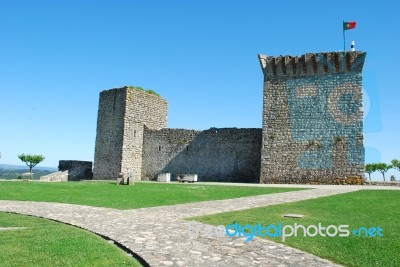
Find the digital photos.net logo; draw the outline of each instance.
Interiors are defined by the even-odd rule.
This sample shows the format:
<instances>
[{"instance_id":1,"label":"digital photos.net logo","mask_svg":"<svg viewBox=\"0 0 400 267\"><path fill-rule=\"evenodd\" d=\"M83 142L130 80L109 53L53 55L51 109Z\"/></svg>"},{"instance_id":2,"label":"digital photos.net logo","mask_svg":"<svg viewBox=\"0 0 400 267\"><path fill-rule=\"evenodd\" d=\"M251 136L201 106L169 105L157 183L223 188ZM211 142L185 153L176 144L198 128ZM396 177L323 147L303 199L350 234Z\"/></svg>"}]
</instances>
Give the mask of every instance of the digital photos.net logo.
<instances>
[{"instance_id":1,"label":"digital photos.net logo","mask_svg":"<svg viewBox=\"0 0 400 267\"><path fill-rule=\"evenodd\" d=\"M222 225L217 226L207 225L191 221L188 224L188 233L190 238L196 238L200 235L204 235L208 237L222 237L226 236L231 237L245 237L246 242L250 242L255 237L261 237L280 238L283 242L291 237L307 237L312 238L317 236L329 238L338 237L347 237L351 236L362 237L384 237L383 230L380 226L352 228L348 225L323 225L322 223L307 225L307 226L295 223L293 225L289 224L284 224L280 222L276 224L263 225L260 223L253 225L248 224L242 225L240 223L236 222L225 227Z\"/></svg>"}]
</instances>

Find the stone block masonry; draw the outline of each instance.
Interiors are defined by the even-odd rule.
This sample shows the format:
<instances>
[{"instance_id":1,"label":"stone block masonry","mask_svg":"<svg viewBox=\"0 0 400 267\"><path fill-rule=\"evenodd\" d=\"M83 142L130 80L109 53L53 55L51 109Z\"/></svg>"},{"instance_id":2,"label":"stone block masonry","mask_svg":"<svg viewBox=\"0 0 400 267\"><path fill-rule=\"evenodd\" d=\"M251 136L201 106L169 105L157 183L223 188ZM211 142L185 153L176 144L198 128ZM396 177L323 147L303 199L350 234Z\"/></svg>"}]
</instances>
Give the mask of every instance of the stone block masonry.
<instances>
[{"instance_id":1,"label":"stone block masonry","mask_svg":"<svg viewBox=\"0 0 400 267\"><path fill-rule=\"evenodd\" d=\"M68 171L68 181L90 180L93 176L92 169L92 162L88 161L68 160L61 160L59 161L59 165L58 167L59 171Z\"/></svg>"},{"instance_id":2,"label":"stone block masonry","mask_svg":"<svg viewBox=\"0 0 400 267\"><path fill-rule=\"evenodd\" d=\"M123 147L124 125L126 94L126 89L111 89L113 90L103 91L100 94L97 123L97 129L95 147L95 152L93 178L96 179L116 179L121 170L122 151Z\"/></svg>"},{"instance_id":3,"label":"stone block masonry","mask_svg":"<svg viewBox=\"0 0 400 267\"><path fill-rule=\"evenodd\" d=\"M350 176L362 176L364 171L363 119L362 98L362 70L366 54L362 52L330 53L308 54L299 57L285 56L276 57L260 55L259 58L264 75L264 91L261 169L260 183L307 183L311 182L326 183L331 183L337 178L342 178Z\"/></svg>"},{"instance_id":4,"label":"stone block masonry","mask_svg":"<svg viewBox=\"0 0 400 267\"><path fill-rule=\"evenodd\" d=\"M103 91L100 94L97 127L94 167L94 179L111 179L115 180L121 173L128 175L136 180L141 180L143 134L145 127L151 129L159 129L167 127L167 102L159 96L140 90L127 87L124 87Z\"/></svg>"},{"instance_id":5,"label":"stone block masonry","mask_svg":"<svg viewBox=\"0 0 400 267\"><path fill-rule=\"evenodd\" d=\"M203 131L167 128L167 102L158 96L142 90L125 87L100 92L94 167L94 179L116 179L122 174L136 179L156 180L159 173L171 173L171 180L176 180L177 174L198 174L199 181L282 183L333 183L337 180L364 175L363 117L362 100L362 71L366 54L362 52L333 52L327 53L306 54L298 57L288 56L275 57L259 55L264 79L262 129L213 128Z\"/></svg>"},{"instance_id":6,"label":"stone block masonry","mask_svg":"<svg viewBox=\"0 0 400 267\"><path fill-rule=\"evenodd\" d=\"M58 167L59 171L40 177L40 181L54 181L61 182L66 181L64 182L71 181L88 180L92 179L92 162L87 161L69 160L60 160Z\"/></svg>"},{"instance_id":7,"label":"stone block masonry","mask_svg":"<svg viewBox=\"0 0 400 267\"><path fill-rule=\"evenodd\" d=\"M171 173L171 180L176 180L177 174L197 173L200 181L249 182L259 183L261 151L261 129L212 128L205 131L201 131L167 128L167 102L158 96L150 94L144 91L124 87L101 92L100 97L95 154L94 173L94 179L116 179L120 174L132 177L136 180L156 180L159 173Z\"/></svg>"},{"instance_id":8,"label":"stone block masonry","mask_svg":"<svg viewBox=\"0 0 400 267\"><path fill-rule=\"evenodd\" d=\"M59 172L54 172L40 177L40 181L47 182L68 182L68 171L57 171Z\"/></svg>"},{"instance_id":9,"label":"stone block masonry","mask_svg":"<svg viewBox=\"0 0 400 267\"><path fill-rule=\"evenodd\" d=\"M260 174L261 144L261 129L213 128L203 131L188 130L182 129L169 129L155 130L145 129L144 133L143 156L143 167L142 178L154 181L159 173L171 173L171 180L176 180L178 174L198 174L199 181L238 182L245 182L258 183Z\"/></svg>"}]
</instances>

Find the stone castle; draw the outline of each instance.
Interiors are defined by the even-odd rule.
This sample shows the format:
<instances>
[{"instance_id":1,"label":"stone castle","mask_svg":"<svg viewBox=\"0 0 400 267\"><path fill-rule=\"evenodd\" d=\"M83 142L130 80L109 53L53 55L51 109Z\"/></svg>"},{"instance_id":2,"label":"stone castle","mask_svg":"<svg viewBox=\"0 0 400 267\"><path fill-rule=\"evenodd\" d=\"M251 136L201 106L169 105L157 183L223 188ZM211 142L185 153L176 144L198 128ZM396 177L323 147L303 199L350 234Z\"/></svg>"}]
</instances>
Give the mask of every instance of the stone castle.
<instances>
[{"instance_id":1,"label":"stone castle","mask_svg":"<svg viewBox=\"0 0 400 267\"><path fill-rule=\"evenodd\" d=\"M340 178L363 176L364 170L362 71L366 53L356 51L307 54L298 57L286 56L275 57L259 55L264 81L262 129L213 128L203 131L167 128L168 103L159 96L134 88L126 87L107 90L100 93L93 179L115 179L122 174L130 177L135 180L153 180L161 173L171 173L171 178L176 178L178 174L197 174L200 181L248 182L257 183L331 183Z\"/></svg>"}]
</instances>

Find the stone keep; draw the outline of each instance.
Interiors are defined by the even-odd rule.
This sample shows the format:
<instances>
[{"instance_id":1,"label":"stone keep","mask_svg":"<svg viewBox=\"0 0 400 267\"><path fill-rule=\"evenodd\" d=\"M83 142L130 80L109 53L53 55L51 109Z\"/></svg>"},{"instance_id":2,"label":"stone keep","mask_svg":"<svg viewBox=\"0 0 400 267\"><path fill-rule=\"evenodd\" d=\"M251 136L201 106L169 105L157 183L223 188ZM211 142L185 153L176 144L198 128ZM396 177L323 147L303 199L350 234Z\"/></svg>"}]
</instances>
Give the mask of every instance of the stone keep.
<instances>
[{"instance_id":1,"label":"stone keep","mask_svg":"<svg viewBox=\"0 0 400 267\"><path fill-rule=\"evenodd\" d=\"M129 87L123 87L102 91L100 95L97 126L93 179L116 179L120 173L131 177L135 180L140 180L142 173L142 154L144 129L146 128L155 130L167 127L167 115L168 105L166 101L159 96L147 93L147 92Z\"/></svg>"},{"instance_id":2,"label":"stone keep","mask_svg":"<svg viewBox=\"0 0 400 267\"><path fill-rule=\"evenodd\" d=\"M330 183L336 179L352 176L362 176L364 171L362 73L366 52L333 52L329 53L306 54L298 57L286 56L275 57L258 55L264 76L262 146L260 183L307 183L311 182Z\"/></svg>"}]
</instances>

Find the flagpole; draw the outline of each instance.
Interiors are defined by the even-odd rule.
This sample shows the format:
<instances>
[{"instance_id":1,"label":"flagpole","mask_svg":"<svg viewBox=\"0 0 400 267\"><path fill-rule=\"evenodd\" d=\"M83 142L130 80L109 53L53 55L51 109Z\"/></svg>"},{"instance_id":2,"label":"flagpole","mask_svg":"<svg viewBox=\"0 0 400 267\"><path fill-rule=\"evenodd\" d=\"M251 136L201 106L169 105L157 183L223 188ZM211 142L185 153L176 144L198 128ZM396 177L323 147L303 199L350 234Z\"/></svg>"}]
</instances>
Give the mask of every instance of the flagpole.
<instances>
[{"instance_id":1,"label":"flagpole","mask_svg":"<svg viewBox=\"0 0 400 267\"><path fill-rule=\"evenodd\" d=\"M344 47L343 51L345 52L346 51L345 46L345 36L344 23L344 19L342 24L343 38L343 47Z\"/></svg>"}]
</instances>

